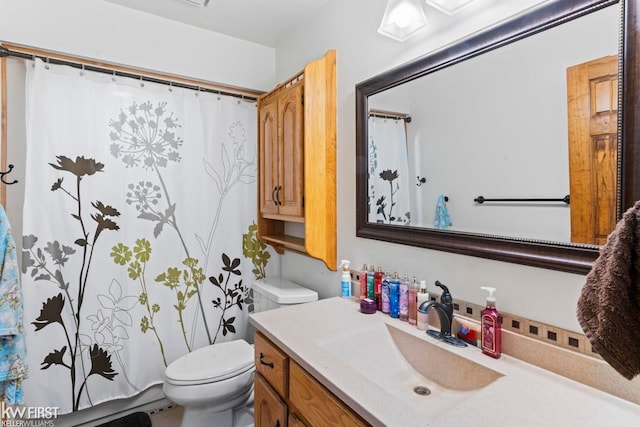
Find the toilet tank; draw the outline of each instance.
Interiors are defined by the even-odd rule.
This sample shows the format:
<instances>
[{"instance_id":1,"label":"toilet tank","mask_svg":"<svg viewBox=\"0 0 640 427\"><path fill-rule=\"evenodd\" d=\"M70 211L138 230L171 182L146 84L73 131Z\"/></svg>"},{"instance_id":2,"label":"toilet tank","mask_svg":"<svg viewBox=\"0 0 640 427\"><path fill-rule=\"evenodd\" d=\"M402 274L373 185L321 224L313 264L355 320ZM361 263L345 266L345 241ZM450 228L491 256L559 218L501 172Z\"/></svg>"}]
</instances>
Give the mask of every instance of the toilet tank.
<instances>
[{"instance_id":1,"label":"toilet tank","mask_svg":"<svg viewBox=\"0 0 640 427\"><path fill-rule=\"evenodd\" d=\"M278 277L269 277L254 281L252 285L254 297L254 312L259 312L296 304L311 302L317 300L318 296L317 292L306 288L290 280Z\"/></svg>"}]
</instances>

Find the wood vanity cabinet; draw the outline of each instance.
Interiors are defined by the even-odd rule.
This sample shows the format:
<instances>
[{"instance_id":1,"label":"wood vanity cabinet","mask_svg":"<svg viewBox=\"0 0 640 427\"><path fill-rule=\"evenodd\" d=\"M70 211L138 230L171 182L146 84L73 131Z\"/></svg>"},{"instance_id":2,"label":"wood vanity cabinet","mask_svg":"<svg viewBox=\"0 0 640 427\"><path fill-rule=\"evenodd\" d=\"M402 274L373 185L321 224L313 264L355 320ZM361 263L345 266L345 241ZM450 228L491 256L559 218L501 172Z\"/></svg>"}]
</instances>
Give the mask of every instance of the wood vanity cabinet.
<instances>
[{"instance_id":1,"label":"wood vanity cabinet","mask_svg":"<svg viewBox=\"0 0 640 427\"><path fill-rule=\"evenodd\" d=\"M258 99L258 237L275 248L278 253L289 250L322 260L331 271L337 269L336 228L336 106L335 50L331 50L322 58L307 64L303 71L297 74ZM303 234L299 228L290 233L288 226L295 223L302 224Z\"/></svg>"},{"instance_id":2,"label":"wood vanity cabinet","mask_svg":"<svg viewBox=\"0 0 640 427\"><path fill-rule=\"evenodd\" d=\"M255 335L255 355L256 373L254 379L254 427L300 427L366 426L370 425L308 373L284 352L258 331Z\"/></svg>"}]
</instances>

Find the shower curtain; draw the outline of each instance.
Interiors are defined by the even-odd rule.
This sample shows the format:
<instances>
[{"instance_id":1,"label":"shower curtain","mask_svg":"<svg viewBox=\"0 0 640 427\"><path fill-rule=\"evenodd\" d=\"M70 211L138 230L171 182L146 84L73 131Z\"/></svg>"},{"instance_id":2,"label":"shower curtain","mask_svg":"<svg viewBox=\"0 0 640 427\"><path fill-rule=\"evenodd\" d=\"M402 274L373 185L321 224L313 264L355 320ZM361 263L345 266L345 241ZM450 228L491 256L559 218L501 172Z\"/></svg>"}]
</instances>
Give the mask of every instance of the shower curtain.
<instances>
[{"instance_id":1,"label":"shower curtain","mask_svg":"<svg viewBox=\"0 0 640 427\"><path fill-rule=\"evenodd\" d=\"M411 220L410 207L409 169L407 151L407 138L404 120L383 118L372 116L369 119L369 165L368 194L369 198L368 209L370 222L393 224L409 224Z\"/></svg>"},{"instance_id":2,"label":"shower curtain","mask_svg":"<svg viewBox=\"0 0 640 427\"><path fill-rule=\"evenodd\" d=\"M243 256L255 241L256 105L239 99L90 72L36 61L27 71L27 155L21 265L25 304L25 321L30 376L24 383L25 405L58 407L61 414L97 405L104 401L132 396L161 381L165 367L181 355L213 342L243 338L250 306L249 284L266 262L268 252Z\"/></svg>"}]
</instances>

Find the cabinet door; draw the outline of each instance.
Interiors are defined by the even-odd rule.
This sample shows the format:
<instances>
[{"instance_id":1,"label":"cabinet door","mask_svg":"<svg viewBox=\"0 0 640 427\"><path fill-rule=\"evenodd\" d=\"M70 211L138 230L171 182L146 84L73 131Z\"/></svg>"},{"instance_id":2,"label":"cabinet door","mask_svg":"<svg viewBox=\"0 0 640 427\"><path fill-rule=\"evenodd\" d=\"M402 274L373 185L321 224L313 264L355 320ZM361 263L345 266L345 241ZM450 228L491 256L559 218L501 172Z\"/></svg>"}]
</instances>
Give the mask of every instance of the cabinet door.
<instances>
[{"instance_id":1,"label":"cabinet door","mask_svg":"<svg viewBox=\"0 0 640 427\"><path fill-rule=\"evenodd\" d=\"M278 124L278 118L277 101L275 97L260 105L259 112L259 174L259 194L260 212L264 214L272 214L278 212L278 205L276 195L279 185L278 174L279 163Z\"/></svg>"},{"instance_id":2,"label":"cabinet door","mask_svg":"<svg viewBox=\"0 0 640 427\"><path fill-rule=\"evenodd\" d=\"M279 168L280 184L277 195L280 214L300 217L304 215L303 203L304 163L304 141L303 84L297 84L281 92L278 102L278 115L280 127L280 164Z\"/></svg>"},{"instance_id":3,"label":"cabinet door","mask_svg":"<svg viewBox=\"0 0 640 427\"><path fill-rule=\"evenodd\" d=\"M260 374L255 374L254 379L254 423L255 427L286 427L287 415L287 406L263 378Z\"/></svg>"},{"instance_id":4,"label":"cabinet door","mask_svg":"<svg viewBox=\"0 0 640 427\"><path fill-rule=\"evenodd\" d=\"M311 425L315 427L332 427L336 426L353 427L363 427L367 425L364 421L359 418L354 412L322 385L304 370L296 362L291 362L290 365L289 401L292 406Z\"/></svg>"},{"instance_id":5,"label":"cabinet door","mask_svg":"<svg viewBox=\"0 0 640 427\"><path fill-rule=\"evenodd\" d=\"M288 427L307 427L304 423L295 413L291 412L290 411L288 418Z\"/></svg>"}]
</instances>

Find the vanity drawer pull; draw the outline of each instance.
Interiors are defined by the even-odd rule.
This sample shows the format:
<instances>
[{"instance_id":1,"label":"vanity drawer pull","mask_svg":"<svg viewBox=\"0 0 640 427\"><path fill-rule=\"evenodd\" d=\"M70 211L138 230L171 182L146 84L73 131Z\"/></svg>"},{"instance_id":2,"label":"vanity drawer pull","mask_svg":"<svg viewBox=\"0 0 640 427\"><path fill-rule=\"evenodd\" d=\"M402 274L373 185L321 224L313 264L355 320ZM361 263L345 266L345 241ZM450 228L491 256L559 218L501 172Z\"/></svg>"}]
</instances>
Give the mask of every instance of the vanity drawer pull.
<instances>
[{"instance_id":1,"label":"vanity drawer pull","mask_svg":"<svg viewBox=\"0 0 640 427\"><path fill-rule=\"evenodd\" d=\"M288 382L289 362L288 358L284 352L260 333L256 332L255 336L254 351L254 361L256 372L261 374L280 396L288 397ZM280 420L283 426L287 425L286 420Z\"/></svg>"},{"instance_id":2,"label":"vanity drawer pull","mask_svg":"<svg viewBox=\"0 0 640 427\"><path fill-rule=\"evenodd\" d=\"M261 364L269 367L273 369L274 367L274 363L272 362L265 362L264 360L264 356L262 352L260 352L260 355L259 360Z\"/></svg>"}]
</instances>

